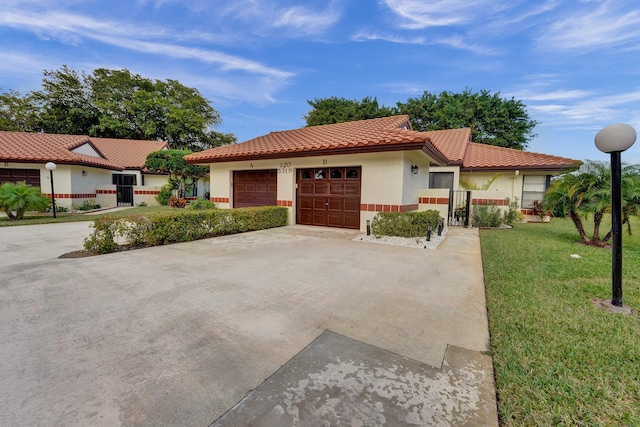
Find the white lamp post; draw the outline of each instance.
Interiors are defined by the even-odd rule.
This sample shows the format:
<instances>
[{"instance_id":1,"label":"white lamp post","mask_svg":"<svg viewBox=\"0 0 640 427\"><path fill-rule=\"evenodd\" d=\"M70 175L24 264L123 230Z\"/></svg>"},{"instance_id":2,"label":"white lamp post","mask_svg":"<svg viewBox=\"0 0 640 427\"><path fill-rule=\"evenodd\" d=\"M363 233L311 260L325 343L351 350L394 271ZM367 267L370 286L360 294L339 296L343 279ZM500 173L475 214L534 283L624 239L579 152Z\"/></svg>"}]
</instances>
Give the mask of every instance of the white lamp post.
<instances>
[{"instance_id":1,"label":"white lamp post","mask_svg":"<svg viewBox=\"0 0 640 427\"><path fill-rule=\"evenodd\" d=\"M622 237L621 233L622 225L622 191L621 168L621 152L626 150L632 146L636 139L636 131L631 126L624 124L612 124L602 129L595 137L595 145L600 151L611 154L611 182L612 206L611 210L612 222L612 305L622 308Z\"/></svg>"},{"instance_id":2,"label":"white lamp post","mask_svg":"<svg viewBox=\"0 0 640 427\"><path fill-rule=\"evenodd\" d=\"M53 172L57 167L55 163L51 162L47 162L45 166L46 169L50 171L51 193L52 205L53 215L54 219L57 218L56 213L55 198L54 187L53 176Z\"/></svg>"}]
</instances>

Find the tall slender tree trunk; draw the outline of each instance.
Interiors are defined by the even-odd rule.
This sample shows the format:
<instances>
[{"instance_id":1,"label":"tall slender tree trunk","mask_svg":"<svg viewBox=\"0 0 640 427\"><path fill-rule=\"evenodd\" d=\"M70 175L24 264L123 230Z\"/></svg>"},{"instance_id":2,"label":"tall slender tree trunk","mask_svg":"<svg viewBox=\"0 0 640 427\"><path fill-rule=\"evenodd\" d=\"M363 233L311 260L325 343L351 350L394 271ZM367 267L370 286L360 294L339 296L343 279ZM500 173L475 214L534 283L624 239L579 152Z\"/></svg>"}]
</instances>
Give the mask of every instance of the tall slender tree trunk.
<instances>
[{"instance_id":1,"label":"tall slender tree trunk","mask_svg":"<svg viewBox=\"0 0 640 427\"><path fill-rule=\"evenodd\" d=\"M585 231L579 214L575 211L571 211L569 214L575 226L578 231L581 238L582 238L585 243L590 244L592 240L588 238Z\"/></svg>"},{"instance_id":2,"label":"tall slender tree trunk","mask_svg":"<svg viewBox=\"0 0 640 427\"><path fill-rule=\"evenodd\" d=\"M604 216L604 210L594 213L594 223L593 240L600 240L599 234L600 230L600 226L603 218Z\"/></svg>"}]
</instances>

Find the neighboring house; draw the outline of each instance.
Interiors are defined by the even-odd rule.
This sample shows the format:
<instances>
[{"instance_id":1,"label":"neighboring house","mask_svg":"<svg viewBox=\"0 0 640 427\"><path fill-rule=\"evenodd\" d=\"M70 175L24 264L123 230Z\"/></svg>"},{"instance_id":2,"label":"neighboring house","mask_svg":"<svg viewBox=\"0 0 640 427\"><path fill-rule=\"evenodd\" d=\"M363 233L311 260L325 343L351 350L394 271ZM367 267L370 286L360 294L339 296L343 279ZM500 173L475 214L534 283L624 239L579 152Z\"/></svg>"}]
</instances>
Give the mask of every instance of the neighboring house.
<instances>
[{"instance_id":1,"label":"neighboring house","mask_svg":"<svg viewBox=\"0 0 640 427\"><path fill-rule=\"evenodd\" d=\"M50 173L45 167L46 162L54 162L57 167L53 173L54 179L54 191L57 205L68 207L81 205L86 200L94 200L103 207L138 204L144 202L150 205L157 204L155 197L161 188L167 181L167 175L149 174L144 167L146 158L149 153L170 148L166 142L99 138L84 136L32 133L0 131L0 182L15 182L24 180L29 184L39 187L47 197L51 197Z\"/></svg>"},{"instance_id":2,"label":"neighboring house","mask_svg":"<svg viewBox=\"0 0 640 427\"><path fill-rule=\"evenodd\" d=\"M359 229L363 230L377 212L415 211L435 208L448 215L450 189L458 189L460 177L481 180L499 170L506 176L500 180L512 185L512 194L517 191L514 180L508 181L506 175L517 176L545 176L575 167L581 162L572 160L470 143L470 129L459 129L430 132L413 132L408 115L310 127L271 133L237 144L220 147L185 156L186 162L210 166L211 200L223 208L269 205L289 207L289 223ZM447 185L446 189L429 190L430 179L440 187ZM492 163L491 159L496 156L509 161ZM546 162L535 162L540 155ZM429 172L444 173L449 175L433 175ZM504 202L505 194L496 193Z\"/></svg>"}]
</instances>

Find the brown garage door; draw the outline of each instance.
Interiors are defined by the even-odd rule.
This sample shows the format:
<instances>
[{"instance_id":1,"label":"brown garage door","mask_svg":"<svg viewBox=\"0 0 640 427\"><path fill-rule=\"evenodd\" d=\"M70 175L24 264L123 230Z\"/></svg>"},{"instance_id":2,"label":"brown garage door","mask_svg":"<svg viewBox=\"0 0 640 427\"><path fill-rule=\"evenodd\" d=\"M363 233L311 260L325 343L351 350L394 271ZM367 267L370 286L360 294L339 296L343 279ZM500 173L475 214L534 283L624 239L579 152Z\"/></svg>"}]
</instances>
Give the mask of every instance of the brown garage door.
<instances>
[{"instance_id":1,"label":"brown garage door","mask_svg":"<svg viewBox=\"0 0 640 427\"><path fill-rule=\"evenodd\" d=\"M234 171L233 176L233 196L234 194L233 204L234 208L258 206L276 206L277 202L277 170L249 170L247 171Z\"/></svg>"},{"instance_id":2,"label":"brown garage door","mask_svg":"<svg viewBox=\"0 0 640 427\"><path fill-rule=\"evenodd\" d=\"M7 182L13 182L24 181L28 184L35 187L40 187L40 171L37 169L0 169L0 184Z\"/></svg>"},{"instance_id":3,"label":"brown garage door","mask_svg":"<svg viewBox=\"0 0 640 427\"><path fill-rule=\"evenodd\" d=\"M345 168L327 168L305 169L297 170L297 224L303 224L334 227L360 229L360 207L361 167L347 167Z\"/></svg>"}]
</instances>

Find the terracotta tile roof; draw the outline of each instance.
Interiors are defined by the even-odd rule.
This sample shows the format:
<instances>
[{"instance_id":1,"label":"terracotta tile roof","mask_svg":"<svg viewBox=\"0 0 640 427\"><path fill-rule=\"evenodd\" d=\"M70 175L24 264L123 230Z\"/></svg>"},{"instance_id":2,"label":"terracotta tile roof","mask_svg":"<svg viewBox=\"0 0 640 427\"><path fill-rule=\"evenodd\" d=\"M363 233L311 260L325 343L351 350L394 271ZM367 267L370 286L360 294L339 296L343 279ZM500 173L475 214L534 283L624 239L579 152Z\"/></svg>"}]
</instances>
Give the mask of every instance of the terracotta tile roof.
<instances>
[{"instance_id":1,"label":"terracotta tile roof","mask_svg":"<svg viewBox=\"0 0 640 427\"><path fill-rule=\"evenodd\" d=\"M567 158L519 150L476 143L468 143L464 157L462 168L466 170L487 169L499 170L504 169L532 169L561 170L579 167L582 163L581 161Z\"/></svg>"},{"instance_id":2,"label":"terracotta tile roof","mask_svg":"<svg viewBox=\"0 0 640 427\"><path fill-rule=\"evenodd\" d=\"M328 154L355 153L360 152L417 149L421 149L437 162L446 163L445 156L433 146L425 133L412 131L408 115L365 120L335 124L315 126L285 131L273 132L241 143L216 148L189 155L184 158L190 163L210 163L243 160Z\"/></svg>"},{"instance_id":3,"label":"terracotta tile roof","mask_svg":"<svg viewBox=\"0 0 640 427\"><path fill-rule=\"evenodd\" d=\"M549 155L471 142L471 128L458 129L425 132L433 142L433 143L449 160L448 165L460 165L463 170L490 169L498 170L503 169L533 169L558 170L569 169L580 166L581 162L577 160Z\"/></svg>"},{"instance_id":4,"label":"terracotta tile roof","mask_svg":"<svg viewBox=\"0 0 640 427\"><path fill-rule=\"evenodd\" d=\"M105 138L94 138L85 136L0 131L0 160L4 161L34 163L45 163L49 161L61 164L74 164L109 169L121 170L126 168L137 169L142 169L147 154L161 149L169 145L165 142L109 139ZM93 149L104 157L98 157L71 151L85 145L90 144Z\"/></svg>"},{"instance_id":5,"label":"terracotta tile roof","mask_svg":"<svg viewBox=\"0 0 640 427\"><path fill-rule=\"evenodd\" d=\"M408 115L310 127L271 133L237 144L220 147L192 154L184 158L190 163L211 163L242 160L303 156L326 153L330 154L411 149L422 149L433 159L443 164L460 166L463 170L486 169L527 169L562 170L577 167L582 163L576 160L471 142L471 128L465 128L422 132L412 131Z\"/></svg>"},{"instance_id":6,"label":"terracotta tile roof","mask_svg":"<svg viewBox=\"0 0 640 427\"><path fill-rule=\"evenodd\" d=\"M439 151L443 153L448 160L448 164L461 164L464 158L468 143L471 141L471 128L461 128L459 129L453 129L423 132L431 139L433 144Z\"/></svg>"},{"instance_id":7,"label":"terracotta tile roof","mask_svg":"<svg viewBox=\"0 0 640 427\"><path fill-rule=\"evenodd\" d=\"M126 169L143 169L148 154L152 152L158 151L169 148L168 143L163 141L139 140L114 139L106 138L98 138L90 137L90 142L108 159Z\"/></svg>"}]
</instances>

